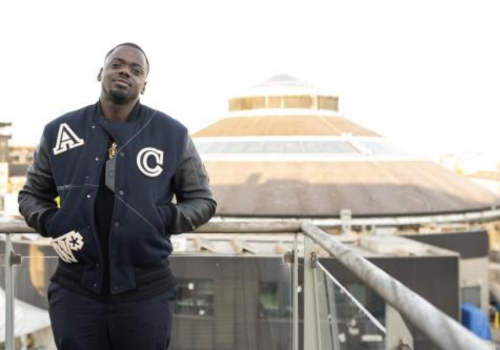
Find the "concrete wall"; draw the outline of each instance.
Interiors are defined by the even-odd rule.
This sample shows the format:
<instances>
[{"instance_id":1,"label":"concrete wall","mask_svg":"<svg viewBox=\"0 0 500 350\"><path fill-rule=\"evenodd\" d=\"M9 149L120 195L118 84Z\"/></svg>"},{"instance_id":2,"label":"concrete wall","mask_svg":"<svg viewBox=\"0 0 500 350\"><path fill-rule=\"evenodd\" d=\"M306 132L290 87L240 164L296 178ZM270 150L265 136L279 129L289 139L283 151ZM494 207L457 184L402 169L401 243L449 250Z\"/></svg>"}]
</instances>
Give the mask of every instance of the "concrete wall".
<instances>
[{"instance_id":1,"label":"concrete wall","mask_svg":"<svg viewBox=\"0 0 500 350\"><path fill-rule=\"evenodd\" d=\"M488 315L489 301L489 280L488 267L489 261L488 257L482 257L478 258L462 259L460 262L460 287L463 291L464 287L480 287L480 305L476 305L481 308L486 315Z\"/></svg>"}]
</instances>

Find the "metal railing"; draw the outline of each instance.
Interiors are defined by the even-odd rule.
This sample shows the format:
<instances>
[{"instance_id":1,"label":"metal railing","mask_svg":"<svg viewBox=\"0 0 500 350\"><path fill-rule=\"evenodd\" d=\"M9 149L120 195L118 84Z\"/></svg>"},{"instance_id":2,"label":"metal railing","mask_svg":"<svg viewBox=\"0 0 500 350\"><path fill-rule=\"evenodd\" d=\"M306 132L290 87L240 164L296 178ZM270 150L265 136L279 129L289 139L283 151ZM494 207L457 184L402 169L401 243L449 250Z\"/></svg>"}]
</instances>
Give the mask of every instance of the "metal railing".
<instances>
[{"instance_id":1,"label":"metal railing","mask_svg":"<svg viewBox=\"0 0 500 350\"><path fill-rule=\"evenodd\" d=\"M287 253L287 261L293 265L292 277L293 299L293 350L299 350L299 294L304 291L304 350L322 350L318 337L320 327L311 308L320 307L314 294L314 272L318 265L313 247L316 243L337 260L370 288L377 292L389 306L388 311L402 316L399 323L404 323L403 319L409 322L440 348L453 350L492 349L486 342L475 336L456 321L439 310L427 301L376 266L356 253L350 248L319 228L307 222L293 221L278 221L274 222L239 222L209 223L199 228L196 232L206 234L216 233L241 234L249 234L290 233L295 234L294 247L293 251ZM12 269L20 260L13 250L9 234L24 233L36 233L24 224L15 224L0 224L0 233L6 234L5 253L2 260L5 271L5 283L6 305L5 313L6 335L5 349L14 350L14 287ZM411 335L405 327L396 327L400 333L392 337L397 340L397 344L390 340L391 325L386 324L388 336L386 342L386 349L412 349L412 344L406 340ZM303 251L304 265L304 286L299 285L299 234L304 234L304 247Z\"/></svg>"},{"instance_id":2,"label":"metal railing","mask_svg":"<svg viewBox=\"0 0 500 350\"><path fill-rule=\"evenodd\" d=\"M302 223L302 232L309 237L334 257L367 285L374 290L390 305L407 320L441 348L450 350L491 349L486 343L467 330L459 323L436 308L427 301L376 266L356 253L351 249L320 229L307 223Z\"/></svg>"}]
</instances>

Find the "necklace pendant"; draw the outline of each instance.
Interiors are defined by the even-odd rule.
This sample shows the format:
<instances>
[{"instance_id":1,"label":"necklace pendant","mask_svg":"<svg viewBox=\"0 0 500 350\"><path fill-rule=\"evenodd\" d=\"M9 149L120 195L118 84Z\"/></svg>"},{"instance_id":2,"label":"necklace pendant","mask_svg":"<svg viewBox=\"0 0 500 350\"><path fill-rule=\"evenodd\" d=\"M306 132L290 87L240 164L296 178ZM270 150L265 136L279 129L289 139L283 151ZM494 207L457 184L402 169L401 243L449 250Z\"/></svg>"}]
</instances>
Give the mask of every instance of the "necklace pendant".
<instances>
[{"instance_id":1,"label":"necklace pendant","mask_svg":"<svg viewBox=\"0 0 500 350\"><path fill-rule=\"evenodd\" d=\"M116 142L113 142L109 148L108 151L109 158L110 160L116 157L117 151L117 146Z\"/></svg>"}]
</instances>

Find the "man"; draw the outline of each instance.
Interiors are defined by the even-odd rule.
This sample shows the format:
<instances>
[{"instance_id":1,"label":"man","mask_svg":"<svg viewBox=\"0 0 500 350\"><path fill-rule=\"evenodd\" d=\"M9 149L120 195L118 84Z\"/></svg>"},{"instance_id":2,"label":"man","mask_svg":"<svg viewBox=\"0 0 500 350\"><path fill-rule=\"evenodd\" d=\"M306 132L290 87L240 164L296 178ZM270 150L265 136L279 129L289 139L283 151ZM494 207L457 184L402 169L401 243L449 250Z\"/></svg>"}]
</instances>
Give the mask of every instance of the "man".
<instances>
[{"instance_id":1,"label":"man","mask_svg":"<svg viewBox=\"0 0 500 350\"><path fill-rule=\"evenodd\" d=\"M139 96L145 92L149 63L144 51L134 43L124 43L113 48L107 55L97 78L102 87L98 103L63 115L46 125L32 164L28 170L26 184L19 195L20 211L28 224L44 236L51 237L54 248L61 258L48 290L49 308L55 341L59 350L139 349L150 350L168 349L176 284L171 272L168 257L172 251L170 235L191 231L211 218L215 214L216 205L204 168L186 128L181 124L163 113L140 104ZM60 209L53 199L60 196ZM171 203L175 194L176 204Z\"/></svg>"}]
</instances>

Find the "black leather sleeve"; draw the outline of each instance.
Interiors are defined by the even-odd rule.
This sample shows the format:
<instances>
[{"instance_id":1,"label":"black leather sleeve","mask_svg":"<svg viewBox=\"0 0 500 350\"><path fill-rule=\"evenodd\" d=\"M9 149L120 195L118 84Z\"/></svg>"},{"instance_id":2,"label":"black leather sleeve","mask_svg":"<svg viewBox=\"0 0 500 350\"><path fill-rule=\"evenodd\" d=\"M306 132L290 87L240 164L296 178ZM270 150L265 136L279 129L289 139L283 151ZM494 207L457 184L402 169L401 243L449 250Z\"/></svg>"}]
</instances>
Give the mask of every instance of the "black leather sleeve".
<instances>
[{"instance_id":1,"label":"black leather sleeve","mask_svg":"<svg viewBox=\"0 0 500 350\"><path fill-rule=\"evenodd\" d=\"M199 226L209 221L211 217L215 214L217 204L214 197L212 190L209 184L209 179L199 155L190 136L187 135L185 147L182 159L174 176L172 184L177 200L177 204L169 206L172 211L172 223L168 230L167 234L178 234L193 231Z\"/></svg>"},{"instance_id":2,"label":"black leather sleeve","mask_svg":"<svg viewBox=\"0 0 500 350\"><path fill-rule=\"evenodd\" d=\"M57 211L57 206L54 199L58 195L53 177L49 160L49 148L43 136L34 153L34 158L32 163L27 170L26 182L18 197L19 209L20 213L25 219L27 224L38 231L43 236L47 236L44 223L48 216Z\"/></svg>"}]
</instances>

